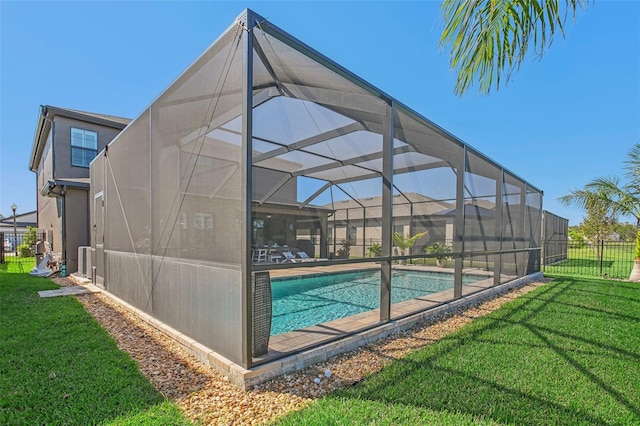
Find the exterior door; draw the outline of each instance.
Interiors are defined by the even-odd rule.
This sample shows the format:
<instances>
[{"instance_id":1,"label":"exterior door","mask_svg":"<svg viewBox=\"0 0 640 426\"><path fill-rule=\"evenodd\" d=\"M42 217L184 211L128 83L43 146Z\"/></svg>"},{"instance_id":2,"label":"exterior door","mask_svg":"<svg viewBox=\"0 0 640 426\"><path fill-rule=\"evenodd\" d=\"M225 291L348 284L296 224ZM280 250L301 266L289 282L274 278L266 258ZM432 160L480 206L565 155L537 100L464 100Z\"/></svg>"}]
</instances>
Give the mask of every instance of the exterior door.
<instances>
[{"instance_id":1,"label":"exterior door","mask_svg":"<svg viewBox=\"0 0 640 426\"><path fill-rule=\"evenodd\" d=\"M104 256L104 206L103 191L94 196L93 212L94 212L93 218L94 222L92 226L93 234L93 240L95 243L95 258L93 262L96 269L95 280L95 284L104 288L104 265L105 261Z\"/></svg>"}]
</instances>

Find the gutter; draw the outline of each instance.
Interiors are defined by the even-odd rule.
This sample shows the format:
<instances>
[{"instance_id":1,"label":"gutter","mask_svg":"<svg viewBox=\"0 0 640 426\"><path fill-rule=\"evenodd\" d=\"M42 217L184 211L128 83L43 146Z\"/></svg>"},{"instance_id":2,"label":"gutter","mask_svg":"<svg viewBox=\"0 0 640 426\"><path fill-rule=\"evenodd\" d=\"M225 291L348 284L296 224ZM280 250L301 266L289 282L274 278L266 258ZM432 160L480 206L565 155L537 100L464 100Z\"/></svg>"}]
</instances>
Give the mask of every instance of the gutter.
<instances>
[{"instance_id":1,"label":"gutter","mask_svg":"<svg viewBox=\"0 0 640 426\"><path fill-rule=\"evenodd\" d=\"M43 135L47 133L48 127L52 126L53 122L52 120L48 118L48 107L44 105L40 105L40 112L34 136L33 148L30 156L29 169L33 172L37 172L39 161L37 161L40 157L47 141L42 142L41 139Z\"/></svg>"}]
</instances>

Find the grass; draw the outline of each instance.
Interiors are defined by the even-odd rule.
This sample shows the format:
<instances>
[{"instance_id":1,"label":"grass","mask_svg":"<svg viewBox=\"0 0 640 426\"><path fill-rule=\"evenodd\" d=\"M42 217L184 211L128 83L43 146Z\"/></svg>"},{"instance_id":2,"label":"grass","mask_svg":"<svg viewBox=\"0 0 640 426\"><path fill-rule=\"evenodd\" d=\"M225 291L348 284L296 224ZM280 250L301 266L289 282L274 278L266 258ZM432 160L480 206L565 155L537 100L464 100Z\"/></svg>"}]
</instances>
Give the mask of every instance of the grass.
<instances>
[{"instance_id":1,"label":"grass","mask_svg":"<svg viewBox=\"0 0 640 426\"><path fill-rule=\"evenodd\" d=\"M521 297L445 338L407 356L350 388L339 391L277 421L281 425L437 424L450 425L537 424L631 425L640 423L640 284L561 276L555 281ZM139 372L134 362L117 348L114 342L86 312L78 301L70 297L39 299L36 291L57 288L50 280L30 277L26 272L34 265L33 259L20 262L14 259L0 269L0 424L98 424L125 425L188 424L175 405L165 400Z\"/></svg>"},{"instance_id":2,"label":"grass","mask_svg":"<svg viewBox=\"0 0 640 426\"><path fill-rule=\"evenodd\" d=\"M610 278L627 279L629 276L634 264L634 253L635 243L617 243L607 242L603 254L602 259L599 258L595 249L587 245L570 245L567 250L567 259L561 262L551 265L545 266L544 271L548 274L578 276L587 276L596 277L605 276Z\"/></svg>"},{"instance_id":3,"label":"grass","mask_svg":"<svg viewBox=\"0 0 640 426\"><path fill-rule=\"evenodd\" d=\"M312 404L304 410L278 420L278 425L441 424L506 424L595 425L610 424L625 425L640 424L640 290L640 284L558 276L556 281L525 295L440 341L429 345L366 379L354 387L332 394Z\"/></svg>"},{"instance_id":4,"label":"grass","mask_svg":"<svg viewBox=\"0 0 640 426\"><path fill-rule=\"evenodd\" d=\"M0 424L23 425L48 424L178 425L189 424L182 416L178 408L160 395L139 371L135 362L117 348L116 343L84 309L74 297L39 298L36 291L55 289L59 287L49 279L32 277L27 273L35 264L34 259L17 259L7 257L8 262L0 266Z\"/></svg>"}]
</instances>

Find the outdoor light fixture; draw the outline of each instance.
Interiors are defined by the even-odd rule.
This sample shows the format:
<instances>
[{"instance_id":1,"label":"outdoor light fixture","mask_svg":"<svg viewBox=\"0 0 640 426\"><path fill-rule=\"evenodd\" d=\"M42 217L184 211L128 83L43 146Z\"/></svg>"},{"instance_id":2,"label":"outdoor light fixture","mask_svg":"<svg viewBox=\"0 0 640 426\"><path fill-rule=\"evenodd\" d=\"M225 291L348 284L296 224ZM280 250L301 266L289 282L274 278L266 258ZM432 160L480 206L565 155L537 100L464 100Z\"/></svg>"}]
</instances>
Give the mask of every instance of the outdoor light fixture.
<instances>
[{"instance_id":1,"label":"outdoor light fixture","mask_svg":"<svg viewBox=\"0 0 640 426\"><path fill-rule=\"evenodd\" d=\"M17 232L16 225L16 213L17 207L15 203L12 203L11 208L13 212L13 218L14 238L14 244L16 258L18 255Z\"/></svg>"}]
</instances>

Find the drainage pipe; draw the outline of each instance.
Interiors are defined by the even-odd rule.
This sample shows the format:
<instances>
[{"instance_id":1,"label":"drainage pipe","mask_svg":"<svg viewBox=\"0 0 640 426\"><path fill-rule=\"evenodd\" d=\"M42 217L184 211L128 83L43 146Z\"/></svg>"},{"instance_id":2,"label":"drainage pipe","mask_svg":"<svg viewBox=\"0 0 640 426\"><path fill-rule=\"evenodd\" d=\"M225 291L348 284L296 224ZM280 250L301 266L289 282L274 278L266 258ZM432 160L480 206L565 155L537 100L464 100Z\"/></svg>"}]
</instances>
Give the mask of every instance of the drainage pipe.
<instances>
[{"instance_id":1,"label":"drainage pipe","mask_svg":"<svg viewBox=\"0 0 640 426\"><path fill-rule=\"evenodd\" d=\"M67 253L66 234L66 205L65 201L66 197L67 186L63 185L62 191L60 195L61 201L61 245L62 250L61 271L61 277L67 277L66 268Z\"/></svg>"}]
</instances>

